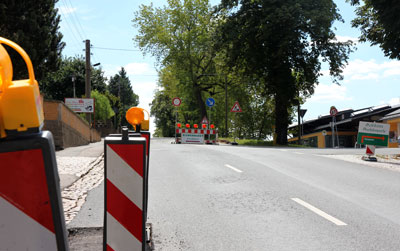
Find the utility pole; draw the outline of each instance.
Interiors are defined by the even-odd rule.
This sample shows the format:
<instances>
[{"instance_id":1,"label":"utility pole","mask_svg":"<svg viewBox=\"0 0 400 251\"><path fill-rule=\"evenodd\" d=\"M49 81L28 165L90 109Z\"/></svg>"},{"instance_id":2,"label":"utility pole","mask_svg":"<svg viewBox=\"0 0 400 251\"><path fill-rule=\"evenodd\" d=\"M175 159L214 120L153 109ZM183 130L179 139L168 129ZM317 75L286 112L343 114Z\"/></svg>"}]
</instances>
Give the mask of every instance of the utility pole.
<instances>
[{"instance_id":1,"label":"utility pole","mask_svg":"<svg viewBox=\"0 0 400 251\"><path fill-rule=\"evenodd\" d=\"M86 61L85 72L86 76L85 77L85 96L86 98L90 98L91 96L91 80L90 78L91 74L90 55L91 57L90 50L90 40L86 40L85 43L85 53L86 51L85 57ZM90 127L91 125L91 115L92 114L88 113L86 115L87 122L88 120Z\"/></svg>"},{"instance_id":2,"label":"utility pole","mask_svg":"<svg viewBox=\"0 0 400 251\"><path fill-rule=\"evenodd\" d=\"M227 75L225 75L225 137L228 137L228 103L227 86Z\"/></svg>"}]
</instances>

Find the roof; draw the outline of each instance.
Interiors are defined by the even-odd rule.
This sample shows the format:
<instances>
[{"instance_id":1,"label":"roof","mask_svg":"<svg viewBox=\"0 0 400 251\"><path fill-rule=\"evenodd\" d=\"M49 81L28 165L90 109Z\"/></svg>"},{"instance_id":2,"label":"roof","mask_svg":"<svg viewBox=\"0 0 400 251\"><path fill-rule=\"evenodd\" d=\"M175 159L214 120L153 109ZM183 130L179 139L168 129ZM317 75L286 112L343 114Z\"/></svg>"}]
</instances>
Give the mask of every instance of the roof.
<instances>
[{"instance_id":1,"label":"roof","mask_svg":"<svg viewBox=\"0 0 400 251\"><path fill-rule=\"evenodd\" d=\"M380 121L387 118L391 113L393 117L400 117L400 106L380 105L382 106L369 107L355 110L351 109L340 110L336 116L336 124L339 130L348 130L350 131L358 128L359 121L365 120L368 121ZM302 123L304 134L307 134L331 128L332 116L330 115L323 115L315 119L309 120ZM290 126L289 129L294 129L299 125L295 124Z\"/></svg>"},{"instance_id":2,"label":"roof","mask_svg":"<svg viewBox=\"0 0 400 251\"><path fill-rule=\"evenodd\" d=\"M381 121L388 120L396 118L400 118L400 108L398 108L398 109L384 116L381 120Z\"/></svg>"}]
</instances>

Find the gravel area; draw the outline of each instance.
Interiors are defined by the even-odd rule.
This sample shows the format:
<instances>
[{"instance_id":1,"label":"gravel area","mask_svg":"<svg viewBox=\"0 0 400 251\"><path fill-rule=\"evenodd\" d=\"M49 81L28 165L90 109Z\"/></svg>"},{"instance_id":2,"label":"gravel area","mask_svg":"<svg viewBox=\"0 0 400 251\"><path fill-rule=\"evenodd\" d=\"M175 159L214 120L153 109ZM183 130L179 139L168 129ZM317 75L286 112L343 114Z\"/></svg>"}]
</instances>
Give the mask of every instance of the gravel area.
<instances>
[{"instance_id":1,"label":"gravel area","mask_svg":"<svg viewBox=\"0 0 400 251\"><path fill-rule=\"evenodd\" d=\"M76 216L85 202L88 192L99 185L104 180L104 168L103 155L97 158L91 157L57 157L58 171L59 169L60 176L65 175L76 175L76 180L64 188L61 192L64 210L65 219L67 224Z\"/></svg>"},{"instance_id":2,"label":"gravel area","mask_svg":"<svg viewBox=\"0 0 400 251\"><path fill-rule=\"evenodd\" d=\"M323 155L321 156L338 159L351 162L360 164L374 167L379 168L387 169L400 172L400 155L380 155L374 156L377 158L377 162L374 162L362 160L363 155Z\"/></svg>"}]
</instances>

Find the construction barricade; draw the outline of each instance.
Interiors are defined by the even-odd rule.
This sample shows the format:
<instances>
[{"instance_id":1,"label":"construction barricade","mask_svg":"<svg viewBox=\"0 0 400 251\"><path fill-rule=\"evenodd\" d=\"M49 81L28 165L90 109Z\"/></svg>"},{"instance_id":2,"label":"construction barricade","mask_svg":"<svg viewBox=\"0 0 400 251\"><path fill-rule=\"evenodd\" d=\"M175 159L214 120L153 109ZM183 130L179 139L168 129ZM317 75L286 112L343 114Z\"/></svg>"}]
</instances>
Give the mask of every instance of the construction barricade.
<instances>
[{"instance_id":1,"label":"construction barricade","mask_svg":"<svg viewBox=\"0 0 400 251\"><path fill-rule=\"evenodd\" d=\"M52 134L47 131L41 131L43 124L43 109L38 84L34 77L33 67L29 57L21 47L6 39L0 37L0 164L2 172L0 176L0 240L1 250L57 250L61 251L68 250L67 234L65 225L55 153L55 149ZM12 81L12 65L8 54L1 44L5 44L16 50L25 61L28 68L29 80Z\"/></svg>"},{"instance_id":2,"label":"construction barricade","mask_svg":"<svg viewBox=\"0 0 400 251\"><path fill-rule=\"evenodd\" d=\"M176 130L176 134L175 143L190 144L217 144L218 138L218 130L214 129L208 129L188 128L184 129L177 127Z\"/></svg>"},{"instance_id":3,"label":"construction barricade","mask_svg":"<svg viewBox=\"0 0 400 251\"><path fill-rule=\"evenodd\" d=\"M134 127L136 131L129 131L124 127L121 134L112 134L105 138L105 216L103 246L104 251L112 250L117 251L121 250L144 251L149 238L146 231L147 206L148 192L148 172L150 133L141 131L141 128L148 131L148 121L144 120L141 114L144 110L136 107L127 111L127 119Z\"/></svg>"}]
</instances>

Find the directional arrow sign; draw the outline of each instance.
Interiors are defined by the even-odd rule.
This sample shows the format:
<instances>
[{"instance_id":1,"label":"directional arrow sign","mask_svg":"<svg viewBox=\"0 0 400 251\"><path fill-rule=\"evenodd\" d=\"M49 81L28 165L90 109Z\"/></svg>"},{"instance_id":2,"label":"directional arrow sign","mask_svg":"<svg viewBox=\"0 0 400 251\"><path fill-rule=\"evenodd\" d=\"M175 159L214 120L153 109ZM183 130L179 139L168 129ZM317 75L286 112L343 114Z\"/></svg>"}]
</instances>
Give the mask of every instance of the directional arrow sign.
<instances>
[{"instance_id":1,"label":"directional arrow sign","mask_svg":"<svg viewBox=\"0 0 400 251\"><path fill-rule=\"evenodd\" d=\"M208 98L206 101L206 105L209 107L213 107L215 104L215 100L212 98Z\"/></svg>"},{"instance_id":2,"label":"directional arrow sign","mask_svg":"<svg viewBox=\"0 0 400 251\"><path fill-rule=\"evenodd\" d=\"M388 144L388 138L390 126L389 124L378 123L368 122L364 122L360 121L358 134L357 141L359 144L381 146L387 146Z\"/></svg>"}]
</instances>

